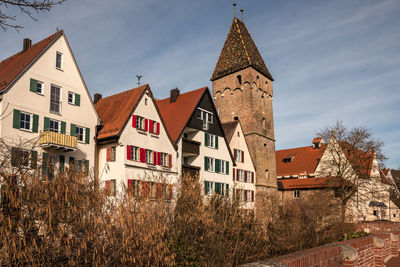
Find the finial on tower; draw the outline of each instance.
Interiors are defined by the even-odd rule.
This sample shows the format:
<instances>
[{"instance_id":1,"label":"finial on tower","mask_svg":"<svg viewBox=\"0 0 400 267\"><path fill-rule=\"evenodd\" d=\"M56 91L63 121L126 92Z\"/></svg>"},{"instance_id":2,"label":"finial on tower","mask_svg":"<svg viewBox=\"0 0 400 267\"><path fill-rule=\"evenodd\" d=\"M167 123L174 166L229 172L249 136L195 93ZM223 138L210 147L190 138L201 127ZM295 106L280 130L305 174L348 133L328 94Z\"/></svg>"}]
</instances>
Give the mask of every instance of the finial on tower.
<instances>
[{"instance_id":1,"label":"finial on tower","mask_svg":"<svg viewBox=\"0 0 400 267\"><path fill-rule=\"evenodd\" d=\"M138 80L137 85L140 86L140 80L142 76L140 75L136 75L136 76Z\"/></svg>"},{"instance_id":2,"label":"finial on tower","mask_svg":"<svg viewBox=\"0 0 400 267\"><path fill-rule=\"evenodd\" d=\"M233 3L234 11L234 18L236 18L236 2Z\"/></svg>"},{"instance_id":3,"label":"finial on tower","mask_svg":"<svg viewBox=\"0 0 400 267\"><path fill-rule=\"evenodd\" d=\"M241 14L241 18L242 22L244 22L244 18L243 15L244 9L240 9Z\"/></svg>"}]
</instances>

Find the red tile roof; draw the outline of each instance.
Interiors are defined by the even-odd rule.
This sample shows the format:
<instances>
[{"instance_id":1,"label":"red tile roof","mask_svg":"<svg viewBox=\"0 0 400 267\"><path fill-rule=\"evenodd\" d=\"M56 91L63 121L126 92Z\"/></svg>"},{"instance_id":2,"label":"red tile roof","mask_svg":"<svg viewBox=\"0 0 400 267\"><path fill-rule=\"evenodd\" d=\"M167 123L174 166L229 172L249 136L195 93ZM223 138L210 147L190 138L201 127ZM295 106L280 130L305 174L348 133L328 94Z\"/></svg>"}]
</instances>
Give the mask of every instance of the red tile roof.
<instances>
[{"instance_id":1,"label":"red tile roof","mask_svg":"<svg viewBox=\"0 0 400 267\"><path fill-rule=\"evenodd\" d=\"M21 73L25 70L27 66L33 62L50 44L60 36L64 34L62 30L53 34L39 42L33 45L25 51L21 51L6 59L0 62L0 92L3 92L18 76Z\"/></svg>"},{"instance_id":2,"label":"red tile roof","mask_svg":"<svg viewBox=\"0 0 400 267\"><path fill-rule=\"evenodd\" d=\"M322 138L320 137L315 137L312 142L313 144L316 143L323 141L322 140Z\"/></svg>"},{"instance_id":3,"label":"red tile roof","mask_svg":"<svg viewBox=\"0 0 400 267\"><path fill-rule=\"evenodd\" d=\"M139 101L146 89L151 93L149 86L147 84L142 86L117 94L104 98L100 99L96 105L96 109L99 116L102 121L103 127L99 132L97 138L99 139L110 138L108 137L118 136L130 117L130 115L136 107Z\"/></svg>"},{"instance_id":4,"label":"red tile roof","mask_svg":"<svg viewBox=\"0 0 400 267\"><path fill-rule=\"evenodd\" d=\"M160 112L170 136L174 145L177 141L196 108L200 101L203 95L208 89L207 86L199 89L191 91L186 93L180 94L175 102L171 103L169 98L162 99L156 101Z\"/></svg>"},{"instance_id":5,"label":"red tile roof","mask_svg":"<svg viewBox=\"0 0 400 267\"><path fill-rule=\"evenodd\" d=\"M314 173L322 156L326 149L327 145L323 144L320 148L315 148L315 149L311 146L296 148L281 150L276 151L277 176L299 175L305 173L310 174ZM286 158L292 158L291 162L286 163L282 160Z\"/></svg>"},{"instance_id":6,"label":"red tile roof","mask_svg":"<svg viewBox=\"0 0 400 267\"><path fill-rule=\"evenodd\" d=\"M335 177L324 177L320 178L315 178L293 179L279 179L278 182L278 188L282 190L298 189L327 188L335 186L337 178Z\"/></svg>"}]
</instances>

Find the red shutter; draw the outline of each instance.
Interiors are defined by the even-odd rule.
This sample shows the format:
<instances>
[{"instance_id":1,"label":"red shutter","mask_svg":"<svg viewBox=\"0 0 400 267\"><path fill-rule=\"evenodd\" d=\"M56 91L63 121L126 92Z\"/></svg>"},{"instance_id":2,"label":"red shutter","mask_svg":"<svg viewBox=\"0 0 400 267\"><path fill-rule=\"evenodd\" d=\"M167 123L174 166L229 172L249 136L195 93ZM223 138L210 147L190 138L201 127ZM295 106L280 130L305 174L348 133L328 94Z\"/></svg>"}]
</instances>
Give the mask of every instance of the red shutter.
<instances>
[{"instance_id":1,"label":"red shutter","mask_svg":"<svg viewBox=\"0 0 400 267\"><path fill-rule=\"evenodd\" d=\"M149 120L149 132L152 133L154 132L153 125L153 121L151 120Z\"/></svg>"},{"instance_id":2,"label":"red shutter","mask_svg":"<svg viewBox=\"0 0 400 267\"><path fill-rule=\"evenodd\" d=\"M233 168L233 173L232 171L233 175L233 181L237 180L236 179L236 170L237 169Z\"/></svg>"},{"instance_id":3,"label":"red shutter","mask_svg":"<svg viewBox=\"0 0 400 267\"><path fill-rule=\"evenodd\" d=\"M111 160L111 149L109 146L107 149L106 156L106 160L107 162Z\"/></svg>"},{"instance_id":4,"label":"red shutter","mask_svg":"<svg viewBox=\"0 0 400 267\"><path fill-rule=\"evenodd\" d=\"M146 162L146 152L144 148L140 148L140 162Z\"/></svg>"},{"instance_id":5,"label":"red shutter","mask_svg":"<svg viewBox=\"0 0 400 267\"><path fill-rule=\"evenodd\" d=\"M156 132L157 135L161 134L160 133L160 124L158 121L156 124L157 129Z\"/></svg>"},{"instance_id":6,"label":"red shutter","mask_svg":"<svg viewBox=\"0 0 400 267\"><path fill-rule=\"evenodd\" d=\"M149 191L148 188L148 183L143 181L141 182L142 188L142 195L143 197L147 197L149 192L147 191Z\"/></svg>"},{"instance_id":7,"label":"red shutter","mask_svg":"<svg viewBox=\"0 0 400 267\"><path fill-rule=\"evenodd\" d=\"M243 190L243 192L244 198L243 198L246 203L247 201L247 193L246 195L247 190Z\"/></svg>"},{"instance_id":8,"label":"red shutter","mask_svg":"<svg viewBox=\"0 0 400 267\"><path fill-rule=\"evenodd\" d=\"M239 181L239 169L236 169L236 173L237 171L236 176L237 181Z\"/></svg>"},{"instance_id":9,"label":"red shutter","mask_svg":"<svg viewBox=\"0 0 400 267\"><path fill-rule=\"evenodd\" d=\"M135 128L137 127L137 122L136 115L132 115L132 127Z\"/></svg>"},{"instance_id":10,"label":"red shutter","mask_svg":"<svg viewBox=\"0 0 400 267\"><path fill-rule=\"evenodd\" d=\"M173 193L173 189L172 185L168 185L168 199L172 199Z\"/></svg>"},{"instance_id":11,"label":"red shutter","mask_svg":"<svg viewBox=\"0 0 400 267\"><path fill-rule=\"evenodd\" d=\"M254 183L254 172L251 172L251 183Z\"/></svg>"},{"instance_id":12,"label":"red shutter","mask_svg":"<svg viewBox=\"0 0 400 267\"><path fill-rule=\"evenodd\" d=\"M251 202L254 202L254 191L251 191Z\"/></svg>"},{"instance_id":13,"label":"red shutter","mask_svg":"<svg viewBox=\"0 0 400 267\"><path fill-rule=\"evenodd\" d=\"M148 119L145 119L144 121L145 125L144 126L144 130L147 131L148 129Z\"/></svg>"},{"instance_id":14,"label":"red shutter","mask_svg":"<svg viewBox=\"0 0 400 267\"><path fill-rule=\"evenodd\" d=\"M128 184L127 182L128 188L128 190L132 190L133 188L133 180L132 179L128 179Z\"/></svg>"},{"instance_id":15,"label":"red shutter","mask_svg":"<svg viewBox=\"0 0 400 267\"><path fill-rule=\"evenodd\" d=\"M153 151L153 164L156 165L157 163L157 152Z\"/></svg>"},{"instance_id":16,"label":"red shutter","mask_svg":"<svg viewBox=\"0 0 400 267\"><path fill-rule=\"evenodd\" d=\"M169 162L168 163L168 168L171 168L172 166L172 155L169 154L168 157Z\"/></svg>"},{"instance_id":17,"label":"red shutter","mask_svg":"<svg viewBox=\"0 0 400 267\"><path fill-rule=\"evenodd\" d=\"M161 152L158 152L157 157L157 165L161 165Z\"/></svg>"},{"instance_id":18,"label":"red shutter","mask_svg":"<svg viewBox=\"0 0 400 267\"><path fill-rule=\"evenodd\" d=\"M131 148L133 148L129 145L127 145L127 159L129 160L133 159L131 157Z\"/></svg>"},{"instance_id":19,"label":"red shutter","mask_svg":"<svg viewBox=\"0 0 400 267\"><path fill-rule=\"evenodd\" d=\"M244 151L241 151L241 157L242 161L240 162L244 162Z\"/></svg>"},{"instance_id":20,"label":"red shutter","mask_svg":"<svg viewBox=\"0 0 400 267\"><path fill-rule=\"evenodd\" d=\"M105 182L105 190L107 195L109 195L111 193L110 182L112 181L108 180L106 181Z\"/></svg>"},{"instance_id":21,"label":"red shutter","mask_svg":"<svg viewBox=\"0 0 400 267\"><path fill-rule=\"evenodd\" d=\"M236 153L237 149L234 149L234 158L236 162L237 160L237 155L236 157L237 154Z\"/></svg>"}]
</instances>

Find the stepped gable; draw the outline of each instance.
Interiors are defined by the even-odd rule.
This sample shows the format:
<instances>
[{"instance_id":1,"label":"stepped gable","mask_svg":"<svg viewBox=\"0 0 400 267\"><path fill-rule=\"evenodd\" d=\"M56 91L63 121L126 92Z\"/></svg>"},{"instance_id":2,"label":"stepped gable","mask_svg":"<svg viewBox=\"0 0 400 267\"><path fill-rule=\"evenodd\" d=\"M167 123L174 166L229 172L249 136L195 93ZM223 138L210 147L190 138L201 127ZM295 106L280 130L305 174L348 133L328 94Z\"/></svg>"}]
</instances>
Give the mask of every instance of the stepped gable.
<instances>
[{"instance_id":1,"label":"stepped gable","mask_svg":"<svg viewBox=\"0 0 400 267\"><path fill-rule=\"evenodd\" d=\"M161 100L156 101L157 105L170 136L174 145L177 141L185 127L195 110L201 99L203 95L208 89L206 86L202 88L185 93L179 95L175 102L170 103L170 98L166 98Z\"/></svg>"},{"instance_id":2,"label":"stepped gable","mask_svg":"<svg viewBox=\"0 0 400 267\"><path fill-rule=\"evenodd\" d=\"M276 151L277 176L294 175L304 174L305 173L310 174L314 173L318 165L319 161L324 153L328 145L324 144L319 148L314 148L311 146L296 148L281 150ZM284 159L290 159L292 160L289 162L284 162Z\"/></svg>"},{"instance_id":3,"label":"stepped gable","mask_svg":"<svg viewBox=\"0 0 400 267\"><path fill-rule=\"evenodd\" d=\"M131 113L133 112L146 89L150 87L146 84L130 90L126 91L107 97L100 99L96 105L96 110L102 122L103 128L99 131L97 139L102 139L117 136L120 134L124 126L130 118Z\"/></svg>"},{"instance_id":4,"label":"stepped gable","mask_svg":"<svg viewBox=\"0 0 400 267\"><path fill-rule=\"evenodd\" d=\"M41 41L34 44L25 51L22 50L19 52L0 62L0 93L4 91L12 82L16 80L21 73L42 53L49 47L51 43L57 39L57 38L65 33L61 30L49 36Z\"/></svg>"},{"instance_id":5,"label":"stepped gable","mask_svg":"<svg viewBox=\"0 0 400 267\"><path fill-rule=\"evenodd\" d=\"M217 63L211 78L212 81L245 68L250 66L252 67L264 75L269 79L273 81L272 75L270 73L253 40L244 23L238 19L234 18Z\"/></svg>"}]
</instances>

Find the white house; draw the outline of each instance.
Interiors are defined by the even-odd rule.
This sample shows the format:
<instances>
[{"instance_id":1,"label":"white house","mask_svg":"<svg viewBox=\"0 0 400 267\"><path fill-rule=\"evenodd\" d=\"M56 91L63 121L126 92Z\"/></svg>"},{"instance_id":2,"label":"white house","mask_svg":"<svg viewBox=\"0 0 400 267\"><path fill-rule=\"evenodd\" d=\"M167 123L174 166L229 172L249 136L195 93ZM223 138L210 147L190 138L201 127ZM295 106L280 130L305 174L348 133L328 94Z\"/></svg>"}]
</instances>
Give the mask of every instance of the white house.
<instances>
[{"instance_id":1,"label":"white house","mask_svg":"<svg viewBox=\"0 0 400 267\"><path fill-rule=\"evenodd\" d=\"M94 167L95 159L95 130L99 120L86 85L63 30L57 32L33 45L30 39L24 39L23 49L14 55L0 62L0 115L0 137L13 147L11 165L16 166L25 165L35 167L39 167L38 160L43 163L43 174L52 178L57 170L63 171L66 165L77 169L82 168L87 172Z\"/></svg>"},{"instance_id":2,"label":"white house","mask_svg":"<svg viewBox=\"0 0 400 267\"><path fill-rule=\"evenodd\" d=\"M207 195L217 194L231 196L231 190L233 186L232 172L234 163L233 156L229 148L229 144L226 138L210 93L208 88L207 87L180 94L179 89L173 89L169 98L157 100L157 104L172 140L178 152L177 157L178 172L183 175L188 174L199 179L200 183L204 185L204 193Z\"/></svg>"},{"instance_id":3,"label":"white house","mask_svg":"<svg viewBox=\"0 0 400 267\"><path fill-rule=\"evenodd\" d=\"M234 183L234 194L239 197L242 203L242 208L247 209L254 209L255 207L254 203L255 203L256 192L255 169L241 125L238 119L234 121L225 123L222 124L226 137L229 142L230 148L233 152L234 158L236 165L232 172L232 176Z\"/></svg>"},{"instance_id":4,"label":"white house","mask_svg":"<svg viewBox=\"0 0 400 267\"><path fill-rule=\"evenodd\" d=\"M164 197L169 199L173 197L173 187L178 181L178 167L176 151L166 130L150 88L147 84L127 91L104 98L99 95L95 95L96 109L102 121L102 127L97 136L98 144L98 174L101 182L104 182L105 186L112 196L126 187L138 196L148 196L152 198L159 198Z\"/></svg>"}]
</instances>

